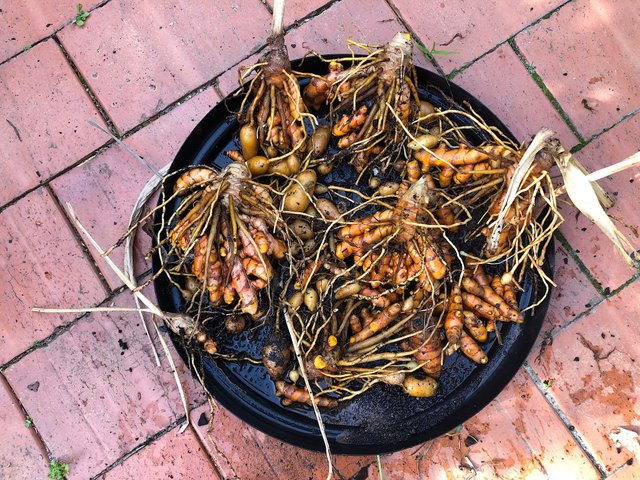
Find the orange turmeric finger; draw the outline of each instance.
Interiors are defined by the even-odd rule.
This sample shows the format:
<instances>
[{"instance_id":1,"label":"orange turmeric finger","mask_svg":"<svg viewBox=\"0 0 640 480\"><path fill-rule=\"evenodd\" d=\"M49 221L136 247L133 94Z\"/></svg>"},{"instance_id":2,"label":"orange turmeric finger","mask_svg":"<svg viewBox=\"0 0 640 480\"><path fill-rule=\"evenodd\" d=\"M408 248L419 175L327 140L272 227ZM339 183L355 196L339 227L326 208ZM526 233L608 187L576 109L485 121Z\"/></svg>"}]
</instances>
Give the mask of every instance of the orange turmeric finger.
<instances>
[{"instance_id":1,"label":"orange turmeric finger","mask_svg":"<svg viewBox=\"0 0 640 480\"><path fill-rule=\"evenodd\" d=\"M422 264L423 258L419 248L415 240L414 240L407 243L407 251L409 254L414 263L418 264Z\"/></svg>"},{"instance_id":2,"label":"orange turmeric finger","mask_svg":"<svg viewBox=\"0 0 640 480\"><path fill-rule=\"evenodd\" d=\"M227 150L229 151L225 151L225 154L232 160L238 163L245 163L246 159L245 159L240 151L236 150Z\"/></svg>"},{"instance_id":3,"label":"orange turmeric finger","mask_svg":"<svg viewBox=\"0 0 640 480\"><path fill-rule=\"evenodd\" d=\"M499 315L496 309L491 305L486 302L481 298L475 295L471 294L467 292L462 292L461 297L464 305L466 309L472 312L478 316L487 319L496 319Z\"/></svg>"},{"instance_id":4,"label":"orange turmeric finger","mask_svg":"<svg viewBox=\"0 0 640 480\"><path fill-rule=\"evenodd\" d=\"M357 141L358 137L358 133L356 132L351 132L351 133L347 135L340 138L337 143L338 148L343 149L347 148Z\"/></svg>"},{"instance_id":5,"label":"orange turmeric finger","mask_svg":"<svg viewBox=\"0 0 640 480\"><path fill-rule=\"evenodd\" d=\"M228 304L232 304L236 297L236 292L231 282L225 285L223 293L223 298L225 303Z\"/></svg>"},{"instance_id":6,"label":"orange turmeric finger","mask_svg":"<svg viewBox=\"0 0 640 480\"><path fill-rule=\"evenodd\" d=\"M460 349L464 355L473 361L479 364L486 364L488 361L488 357L484 352L478 345L474 339L465 332L463 330L460 340Z\"/></svg>"},{"instance_id":7,"label":"orange turmeric finger","mask_svg":"<svg viewBox=\"0 0 640 480\"><path fill-rule=\"evenodd\" d=\"M214 179L218 175L217 172L209 168L199 167L194 167L183 173L176 181L174 187L174 193L177 193L194 185L207 182Z\"/></svg>"},{"instance_id":8,"label":"orange turmeric finger","mask_svg":"<svg viewBox=\"0 0 640 480\"><path fill-rule=\"evenodd\" d=\"M445 276L446 272L446 266L436 253L433 247L427 246L425 253L425 261L427 268L434 279L440 280Z\"/></svg>"},{"instance_id":9,"label":"orange turmeric finger","mask_svg":"<svg viewBox=\"0 0 640 480\"><path fill-rule=\"evenodd\" d=\"M332 132L334 136L344 136L351 132L360 128L366 120L368 110L366 105L362 105L352 116L344 115L334 126Z\"/></svg>"},{"instance_id":10,"label":"orange turmeric finger","mask_svg":"<svg viewBox=\"0 0 640 480\"><path fill-rule=\"evenodd\" d=\"M474 165L464 165L454 174L453 178L454 184L461 185L467 182L471 178L473 169L474 169Z\"/></svg>"},{"instance_id":11,"label":"orange turmeric finger","mask_svg":"<svg viewBox=\"0 0 640 480\"><path fill-rule=\"evenodd\" d=\"M270 262L264 257L262 261L251 257L245 257L242 261L242 263L247 275L250 275L261 279L266 282L270 280L273 275L273 271Z\"/></svg>"},{"instance_id":12,"label":"orange turmeric finger","mask_svg":"<svg viewBox=\"0 0 640 480\"><path fill-rule=\"evenodd\" d=\"M242 248L244 256L258 258L260 257L259 246L257 250L256 248L257 244L254 246L255 240L254 243L247 233L242 229L238 229L238 234L242 244Z\"/></svg>"},{"instance_id":13,"label":"orange turmeric finger","mask_svg":"<svg viewBox=\"0 0 640 480\"><path fill-rule=\"evenodd\" d=\"M504 287L501 282L501 279L499 275L495 275L492 279L491 282L491 286L494 291L501 297L505 298L505 300L507 300L505 297L504 292Z\"/></svg>"},{"instance_id":14,"label":"orange turmeric finger","mask_svg":"<svg viewBox=\"0 0 640 480\"><path fill-rule=\"evenodd\" d=\"M281 380L275 381L276 391L276 396L283 397L282 404L286 406L295 402L309 404L307 405L312 405L311 397L306 389L297 387L293 384L289 384ZM337 406L338 402L334 399L321 396L315 396L315 401L318 406L332 408Z\"/></svg>"},{"instance_id":15,"label":"orange turmeric finger","mask_svg":"<svg viewBox=\"0 0 640 480\"><path fill-rule=\"evenodd\" d=\"M515 309L519 307L515 290L512 284L509 283L503 286L504 290L504 298L508 305Z\"/></svg>"},{"instance_id":16,"label":"orange turmeric finger","mask_svg":"<svg viewBox=\"0 0 640 480\"><path fill-rule=\"evenodd\" d=\"M386 295L382 295L380 291L374 288L366 287L361 289L359 294L362 298L366 298L369 302L376 307L381 308L385 308L389 306L391 302Z\"/></svg>"},{"instance_id":17,"label":"orange turmeric finger","mask_svg":"<svg viewBox=\"0 0 640 480\"><path fill-rule=\"evenodd\" d=\"M331 85L344 77L348 72L341 63L332 61L329 65L329 73L320 78L316 77L312 78L309 83L305 88L303 92L303 97L306 104L317 110L318 110L327 99L330 91Z\"/></svg>"},{"instance_id":18,"label":"orange turmeric finger","mask_svg":"<svg viewBox=\"0 0 640 480\"><path fill-rule=\"evenodd\" d=\"M250 282L240 259L236 256L231 273L231 284L237 293L241 303L241 308L243 312L254 316L258 310L258 300L256 292Z\"/></svg>"},{"instance_id":19,"label":"orange turmeric finger","mask_svg":"<svg viewBox=\"0 0 640 480\"><path fill-rule=\"evenodd\" d=\"M407 163L406 168L406 173L407 179L410 183L414 183L418 181L421 175L421 169L418 161L412 160Z\"/></svg>"},{"instance_id":20,"label":"orange turmeric finger","mask_svg":"<svg viewBox=\"0 0 640 480\"><path fill-rule=\"evenodd\" d=\"M488 162L482 162L474 165L472 177L475 181L485 176L487 176L482 173L475 173L478 172L482 172L490 169L490 163ZM498 168L500 167L496 167L494 168Z\"/></svg>"},{"instance_id":21,"label":"orange turmeric finger","mask_svg":"<svg viewBox=\"0 0 640 480\"><path fill-rule=\"evenodd\" d=\"M356 334L362 330L362 323L360 319L357 315L353 314L349 316L349 324L350 330L352 334Z\"/></svg>"},{"instance_id":22,"label":"orange turmeric finger","mask_svg":"<svg viewBox=\"0 0 640 480\"><path fill-rule=\"evenodd\" d=\"M251 284L256 290L260 290L264 288L268 285L268 282L261 278L253 278L249 280Z\"/></svg>"},{"instance_id":23,"label":"orange turmeric finger","mask_svg":"<svg viewBox=\"0 0 640 480\"><path fill-rule=\"evenodd\" d=\"M343 260L351 256L355 252L356 248L347 242L343 241L336 244L336 250L335 254L337 258Z\"/></svg>"},{"instance_id":24,"label":"orange turmeric finger","mask_svg":"<svg viewBox=\"0 0 640 480\"><path fill-rule=\"evenodd\" d=\"M299 281L294 283L294 289L298 290L302 289L314 275L318 272L324 261L324 257L320 256L317 260L314 260L307 264Z\"/></svg>"},{"instance_id":25,"label":"orange turmeric finger","mask_svg":"<svg viewBox=\"0 0 640 480\"><path fill-rule=\"evenodd\" d=\"M257 246L260 253L264 254L268 253L271 245L268 239L263 232L256 230L250 232L253 234L253 238Z\"/></svg>"},{"instance_id":26,"label":"orange turmeric finger","mask_svg":"<svg viewBox=\"0 0 640 480\"><path fill-rule=\"evenodd\" d=\"M407 267L403 266L397 269L394 277L394 281L396 285L402 285L406 283L408 281L409 277L409 271Z\"/></svg>"},{"instance_id":27,"label":"orange turmeric finger","mask_svg":"<svg viewBox=\"0 0 640 480\"><path fill-rule=\"evenodd\" d=\"M468 311L464 311L463 314L464 315L463 319L464 325L467 330L472 337L476 340L480 342L485 342L488 337L487 329L479 318L473 313Z\"/></svg>"},{"instance_id":28,"label":"orange turmeric finger","mask_svg":"<svg viewBox=\"0 0 640 480\"><path fill-rule=\"evenodd\" d=\"M473 279L480 285L484 287L485 286L490 286L491 281L484 271L483 267L480 265L478 265L473 274Z\"/></svg>"},{"instance_id":29,"label":"orange turmeric finger","mask_svg":"<svg viewBox=\"0 0 640 480\"><path fill-rule=\"evenodd\" d=\"M435 379L439 378L442 368L442 362L441 364L443 346L438 331L429 336L431 337L424 344L420 345L420 340L418 336L412 337L411 342L416 349L419 345L419 349L414 353L414 357L418 363L422 364L422 369L426 374Z\"/></svg>"},{"instance_id":30,"label":"orange turmeric finger","mask_svg":"<svg viewBox=\"0 0 640 480\"><path fill-rule=\"evenodd\" d=\"M507 304L506 300L498 296L496 292L489 286L481 286L473 279L466 276L462 280L462 286L466 291L482 298L488 303L495 307L499 311L502 318L507 321L511 321L521 323L524 319L523 315L517 310Z\"/></svg>"},{"instance_id":31,"label":"orange turmeric finger","mask_svg":"<svg viewBox=\"0 0 640 480\"><path fill-rule=\"evenodd\" d=\"M475 164L487 159L491 155L495 157L508 157L512 152L504 147L495 145L487 145L471 149L463 145L454 149L448 150L443 143L437 149L433 150L433 154L423 150L416 152L415 158L423 164L423 168L427 168L433 166L437 167L456 166Z\"/></svg>"},{"instance_id":32,"label":"orange turmeric finger","mask_svg":"<svg viewBox=\"0 0 640 480\"><path fill-rule=\"evenodd\" d=\"M194 260L191 268L193 273L198 279L202 280L203 276L206 257L206 250L208 241L208 237L205 235L198 240L194 249Z\"/></svg>"},{"instance_id":33,"label":"orange turmeric finger","mask_svg":"<svg viewBox=\"0 0 640 480\"><path fill-rule=\"evenodd\" d=\"M396 303L389 306L379 313L371 323L349 339L349 343L352 344L360 342L370 337L390 324L400 314L402 306L400 303Z\"/></svg>"},{"instance_id":34,"label":"orange turmeric finger","mask_svg":"<svg viewBox=\"0 0 640 480\"><path fill-rule=\"evenodd\" d=\"M450 226L456 223L456 218L452 207L446 206L437 209L433 212L436 218L441 225L449 227L448 230L450 230L454 233L458 231L458 226L450 227Z\"/></svg>"},{"instance_id":35,"label":"orange turmeric finger","mask_svg":"<svg viewBox=\"0 0 640 480\"><path fill-rule=\"evenodd\" d=\"M464 319L461 293L458 285L455 285L449 298L447 315L446 315L444 323L444 328L447 339L450 344L455 344L459 342L463 327L463 317Z\"/></svg>"},{"instance_id":36,"label":"orange turmeric finger","mask_svg":"<svg viewBox=\"0 0 640 480\"><path fill-rule=\"evenodd\" d=\"M209 297L210 301L213 306L217 306L221 303L223 295L223 291L222 289L218 289L214 291L209 291Z\"/></svg>"},{"instance_id":37,"label":"orange turmeric finger","mask_svg":"<svg viewBox=\"0 0 640 480\"><path fill-rule=\"evenodd\" d=\"M450 186L451 184L454 173L455 172L453 168L448 166L444 166L440 172L438 178L440 187L445 188Z\"/></svg>"},{"instance_id":38,"label":"orange turmeric finger","mask_svg":"<svg viewBox=\"0 0 640 480\"><path fill-rule=\"evenodd\" d=\"M394 226L390 225L382 225L364 233L361 237L357 237L362 239L360 243L358 243L357 239L353 239L355 243L361 245L365 244L368 245L372 245L379 242L384 238L390 235L394 231Z\"/></svg>"},{"instance_id":39,"label":"orange turmeric finger","mask_svg":"<svg viewBox=\"0 0 640 480\"><path fill-rule=\"evenodd\" d=\"M377 227L381 224L389 222L393 220L394 214L394 210L384 210L373 215L354 222L341 228L338 232L337 237L341 240L352 239L356 237L361 236L365 233Z\"/></svg>"},{"instance_id":40,"label":"orange turmeric finger","mask_svg":"<svg viewBox=\"0 0 640 480\"><path fill-rule=\"evenodd\" d=\"M332 132L333 136L343 136L348 134L352 130L349 128L350 116L346 114L339 119L333 127Z\"/></svg>"}]
</instances>

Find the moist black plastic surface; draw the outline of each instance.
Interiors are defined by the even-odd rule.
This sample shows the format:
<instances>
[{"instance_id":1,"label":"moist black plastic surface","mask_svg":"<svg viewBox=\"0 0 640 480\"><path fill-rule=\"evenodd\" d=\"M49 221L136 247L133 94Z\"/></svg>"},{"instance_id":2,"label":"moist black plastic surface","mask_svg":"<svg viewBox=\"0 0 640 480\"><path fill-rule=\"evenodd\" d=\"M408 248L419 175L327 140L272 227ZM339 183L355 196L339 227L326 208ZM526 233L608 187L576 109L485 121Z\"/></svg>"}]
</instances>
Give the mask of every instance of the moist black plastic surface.
<instances>
[{"instance_id":1,"label":"moist black plastic surface","mask_svg":"<svg viewBox=\"0 0 640 480\"><path fill-rule=\"evenodd\" d=\"M410 397L399 387L378 384L365 393L331 410L323 410L323 418L333 454L377 454L400 450L439 436L451 430L481 410L506 386L525 360L540 330L548 305L549 294L535 310L528 310L523 324L502 323L500 329L504 344L498 345L494 334L482 347L488 355L490 362L480 367L458 353L446 359L437 394L431 398L421 399ZM262 366L244 362L216 361L204 354L203 361L205 383L209 392L230 411L254 427L276 438L307 449L323 451L324 447L312 410L305 405L282 406L273 383ZM238 148L237 135L239 127L233 114L239 108L240 98L228 97L209 112L188 137L173 162L170 172L175 172L191 165L201 164L214 165L220 168L229 163L224 151ZM495 126L511 137L504 125L485 107L465 91L435 74L418 68L419 93L422 98L441 108L456 108L466 102L490 125ZM220 342L221 350L235 352L258 359L268 326L235 335L224 335ZM160 308L166 311L180 312L184 302L177 289L162 274L154 281ZM520 308L536 302L543 292L538 286L539 279L527 274L520 299ZM302 64L298 61L292 62L294 70L322 74L326 72L326 64L314 58L306 58ZM350 172L336 167L323 183L353 183ZM548 276L552 277L554 248L551 242L544 267ZM165 211L159 211L155 219L156 226L161 224L162 214L166 219L179 204L174 201ZM472 143L478 144L488 140L480 131L466 133ZM187 355L178 338L174 337L174 343L185 361ZM468 125L471 121L460 115L456 120L460 125ZM159 258L154 256L154 271L159 270ZM173 186L172 182L166 182L167 193Z\"/></svg>"}]
</instances>

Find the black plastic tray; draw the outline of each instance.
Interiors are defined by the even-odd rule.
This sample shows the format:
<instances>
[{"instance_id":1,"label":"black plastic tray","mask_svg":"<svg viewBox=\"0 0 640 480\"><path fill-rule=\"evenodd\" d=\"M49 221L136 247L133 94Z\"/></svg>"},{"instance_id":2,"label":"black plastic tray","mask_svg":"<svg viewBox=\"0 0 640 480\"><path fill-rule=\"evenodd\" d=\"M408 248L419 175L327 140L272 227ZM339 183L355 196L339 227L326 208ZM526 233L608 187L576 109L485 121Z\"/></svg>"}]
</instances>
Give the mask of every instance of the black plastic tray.
<instances>
[{"instance_id":1,"label":"black plastic tray","mask_svg":"<svg viewBox=\"0 0 640 480\"><path fill-rule=\"evenodd\" d=\"M335 409L323 412L326 432L334 454L380 454L407 448L444 434L473 416L497 396L512 378L525 360L537 337L547 310L550 295L533 311L528 311L523 324L501 324L503 344L499 346L494 337L483 346L490 359L485 366L478 366L459 354L447 358L436 397L419 399L407 396L400 388L379 384L364 394ZM247 423L273 437L306 449L323 451L324 447L313 413L306 405L283 407L275 393L275 388L263 367L245 363L217 361L205 355L203 359L205 387L222 405ZM228 97L209 112L188 137L173 162L170 172L175 172L190 165L205 164L222 167L229 162L223 151L239 147L234 137L240 128L233 114L239 108L240 98ZM513 138L499 119L483 105L464 90L431 72L418 68L419 95L437 106L445 108L466 102L490 125L495 126ZM162 275L155 280L155 287L160 308L166 311L180 311L183 301L177 289ZM266 332L257 330L249 340L246 332L225 347L240 350L246 348L257 359ZM521 309L535 302L541 293L537 287L538 278L527 274L520 300ZM294 70L322 74L326 72L326 65L316 58L292 62ZM552 278L554 242L549 245L544 267L545 273ZM186 359L186 354L178 338L173 340L181 355ZM480 131L469 138L478 142L487 140ZM155 272L160 267L157 255L153 263ZM163 211L159 211L154 224L159 225ZM170 192L174 182L167 182L164 187ZM464 117L459 117L460 124L469 123ZM176 207L170 205L167 213Z\"/></svg>"}]
</instances>

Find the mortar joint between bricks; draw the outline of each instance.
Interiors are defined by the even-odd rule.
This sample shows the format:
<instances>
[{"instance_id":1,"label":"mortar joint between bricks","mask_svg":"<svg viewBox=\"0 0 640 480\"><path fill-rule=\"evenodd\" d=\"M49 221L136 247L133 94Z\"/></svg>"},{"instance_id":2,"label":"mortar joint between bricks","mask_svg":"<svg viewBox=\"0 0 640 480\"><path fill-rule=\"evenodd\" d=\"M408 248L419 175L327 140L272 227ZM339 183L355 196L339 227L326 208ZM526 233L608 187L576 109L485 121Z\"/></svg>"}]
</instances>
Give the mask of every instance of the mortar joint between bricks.
<instances>
[{"instance_id":1,"label":"mortar joint between bricks","mask_svg":"<svg viewBox=\"0 0 640 480\"><path fill-rule=\"evenodd\" d=\"M108 114L106 110L99 99L82 74L79 70L75 62L60 40L57 34L53 34L52 37L62 52L77 79L80 83L94 105L100 116L107 126L110 132L115 136L119 138L120 134L115 125L115 124Z\"/></svg>"},{"instance_id":2,"label":"mortar joint between bricks","mask_svg":"<svg viewBox=\"0 0 640 480\"><path fill-rule=\"evenodd\" d=\"M106 292L110 293L112 290L100 269L88 246L82 237L76 226L70 217L69 213L57 196L50 184L45 187L53 200L85 256L87 261L89 262L94 270L94 273L98 276L99 280Z\"/></svg>"},{"instance_id":3,"label":"mortar joint between bricks","mask_svg":"<svg viewBox=\"0 0 640 480\"><path fill-rule=\"evenodd\" d=\"M640 113L640 107L622 116L619 120L597 132L588 139L586 139L584 143L581 143L575 146L571 150L571 154L576 153L607 132L629 119L634 117Z\"/></svg>"},{"instance_id":4,"label":"mortar joint between bricks","mask_svg":"<svg viewBox=\"0 0 640 480\"><path fill-rule=\"evenodd\" d=\"M54 341L64 333L69 330L78 323L89 316L91 312L85 312L83 313L79 313L78 316L68 322L58 326L45 338L36 342L29 348L3 364L0 367L0 373L4 371L21 360L23 358L36 350L46 347ZM94 304L90 308L105 306L114 299L126 289L124 285L110 292L103 300Z\"/></svg>"},{"instance_id":5,"label":"mortar joint between bricks","mask_svg":"<svg viewBox=\"0 0 640 480\"><path fill-rule=\"evenodd\" d=\"M314 18L320 15L340 1L341 0L330 0L328 2L299 19L298 19L293 22L287 27L285 27L285 34L290 31L295 29L308 22Z\"/></svg>"},{"instance_id":6,"label":"mortar joint between bricks","mask_svg":"<svg viewBox=\"0 0 640 480\"><path fill-rule=\"evenodd\" d=\"M173 422L154 434L148 437L142 442L137 445L120 457L118 459L91 478L91 480L96 480L100 478L104 478L104 475L119 465L123 463L128 459L152 443L185 422L187 417L183 415Z\"/></svg>"},{"instance_id":7,"label":"mortar joint between bricks","mask_svg":"<svg viewBox=\"0 0 640 480\"><path fill-rule=\"evenodd\" d=\"M598 472L602 478L606 478L607 472L605 466L597 459L596 454L592 452L582 434L578 431L564 412L548 389L544 385L541 379L529 364L525 362L522 367L529 376L540 392L561 421L565 426L573 439L593 466Z\"/></svg>"},{"instance_id":8,"label":"mortar joint between bricks","mask_svg":"<svg viewBox=\"0 0 640 480\"><path fill-rule=\"evenodd\" d=\"M409 24L404 18L399 9L395 6L391 0L385 0L390 9L392 10L400 24L404 27L418 45L423 48L418 48L421 52L433 66L441 77L446 77L446 74L433 55L427 53L427 49L425 45L415 31L411 28Z\"/></svg>"},{"instance_id":9,"label":"mortar joint between bricks","mask_svg":"<svg viewBox=\"0 0 640 480\"><path fill-rule=\"evenodd\" d=\"M71 25L74 23L74 19L70 19L68 22L55 29L48 35L43 37L24 47L23 49L0 62L0 66L10 61L41 43L54 38L58 32ZM104 6L113 0L103 0L92 8L85 11L90 13Z\"/></svg>"},{"instance_id":10,"label":"mortar joint between bricks","mask_svg":"<svg viewBox=\"0 0 640 480\"><path fill-rule=\"evenodd\" d=\"M577 253L570 244L564 235L558 230L554 234L556 238L561 244L565 249L568 255L574 260L581 271L586 277L599 294L605 297L607 296L601 284L600 284L580 258Z\"/></svg>"},{"instance_id":11,"label":"mortar joint between bricks","mask_svg":"<svg viewBox=\"0 0 640 480\"><path fill-rule=\"evenodd\" d=\"M533 64L528 61L518 46L514 37L508 38L507 42L519 59L529 74L550 102L558 114L567 125L572 132L578 139L581 145L585 143L585 139L580 133L572 120L546 85Z\"/></svg>"},{"instance_id":12,"label":"mortar joint between bricks","mask_svg":"<svg viewBox=\"0 0 640 480\"><path fill-rule=\"evenodd\" d=\"M18 406L25 420L31 418L28 412L5 375L0 371L0 383L5 385L4 386L11 397L13 402ZM27 428L31 429L35 436L38 447L45 458L49 460L53 459L52 453L37 428L37 425L31 423Z\"/></svg>"}]
</instances>

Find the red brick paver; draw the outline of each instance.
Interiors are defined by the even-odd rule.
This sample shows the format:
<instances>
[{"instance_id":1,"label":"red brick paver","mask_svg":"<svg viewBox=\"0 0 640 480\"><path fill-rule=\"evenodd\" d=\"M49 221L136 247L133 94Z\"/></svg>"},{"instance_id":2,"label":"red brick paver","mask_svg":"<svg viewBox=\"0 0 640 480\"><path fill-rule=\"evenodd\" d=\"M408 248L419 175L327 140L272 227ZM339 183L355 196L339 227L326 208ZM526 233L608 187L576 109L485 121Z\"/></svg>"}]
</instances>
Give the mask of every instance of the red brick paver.
<instances>
[{"instance_id":1,"label":"red brick paver","mask_svg":"<svg viewBox=\"0 0 640 480\"><path fill-rule=\"evenodd\" d=\"M87 123L90 119L102 123L97 111L67 62L59 48L53 40L49 40L0 66L0 136L2 143L0 150L0 176L3 180L0 192L0 206L79 160L104 142L104 137L95 128Z\"/></svg>"},{"instance_id":2,"label":"red brick paver","mask_svg":"<svg viewBox=\"0 0 640 480\"><path fill-rule=\"evenodd\" d=\"M56 458L73 465L71 478L88 478L98 473L148 438L169 425L184 414L180 402L177 388L165 362L161 368L155 366L150 347L136 313L93 313L47 346L37 350L6 370L6 375L20 400L31 416L44 440ZM129 294L125 293L116 298L115 305L132 307L134 303ZM182 379L188 378L188 371L183 364L179 369ZM189 398L198 399L198 392L188 389Z\"/></svg>"},{"instance_id":3,"label":"red brick paver","mask_svg":"<svg viewBox=\"0 0 640 480\"><path fill-rule=\"evenodd\" d=\"M640 20L640 14L635 0L585 0L572 2L546 21L533 27L517 37L517 43L528 61L532 63L549 89L575 123L579 132L587 138L616 122L625 115L640 107L639 94L640 59L634 46L640 42L640 34L635 26Z\"/></svg>"},{"instance_id":4,"label":"red brick paver","mask_svg":"<svg viewBox=\"0 0 640 480\"><path fill-rule=\"evenodd\" d=\"M573 478L596 479L600 477L525 372L521 371L500 395L476 416L464 424L464 429L451 437L442 437L419 448L408 449L383 458L382 463L384 478L399 479L409 478L460 479L473 478L474 473L480 478L507 478L511 479L530 478Z\"/></svg>"},{"instance_id":5,"label":"red brick paver","mask_svg":"<svg viewBox=\"0 0 640 480\"><path fill-rule=\"evenodd\" d=\"M640 478L640 464L638 459L634 458L629 460L628 465L626 465L615 473L609 478L612 480L635 480Z\"/></svg>"},{"instance_id":6,"label":"red brick paver","mask_svg":"<svg viewBox=\"0 0 640 480\"><path fill-rule=\"evenodd\" d=\"M287 32L285 39L289 54L292 59L301 58L311 51L316 51L322 54L343 53L350 55L347 42L349 40L377 45L386 43L398 32L407 30L397 19L395 14L384 0L367 1L363 0L342 0L298 27ZM229 94L238 87L237 68L234 67L219 78L218 83L223 94ZM418 50L414 47L414 58L415 64L433 71L433 67ZM257 62L258 56L254 56L242 62L242 65L250 65ZM355 53L360 54L365 52L356 47L351 46Z\"/></svg>"},{"instance_id":7,"label":"red brick paver","mask_svg":"<svg viewBox=\"0 0 640 480\"><path fill-rule=\"evenodd\" d=\"M3 287L0 291L0 302L2 309L0 336L0 365L8 361L51 334L54 328L70 321L79 315L74 313L56 314L32 313L32 307L50 307L67 308L91 306L104 299L105 292L97 276L51 197L42 187L0 213L0 282Z\"/></svg>"},{"instance_id":8,"label":"red brick paver","mask_svg":"<svg viewBox=\"0 0 640 480\"><path fill-rule=\"evenodd\" d=\"M223 477L244 479L255 478L326 478L328 468L325 454L310 452L278 441L247 425L215 402L212 419L209 405L205 405L191 412L192 422L198 435L217 465ZM334 466L343 478L351 478L360 471L366 472L367 466L376 461L375 456L335 456Z\"/></svg>"},{"instance_id":9,"label":"red brick paver","mask_svg":"<svg viewBox=\"0 0 640 480\"><path fill-rule=\"evenodd\" d=\"M566 222L560 229L581 259L596 279L604 288L615 289L633 276L637 271L624 262L611 242L598 228L582 215L576 216L576 209L572 208L561 208ZM598 181L600 185L612 196L617 204L607 212L617 220L616 225L632 243L635 248L640 248L640 234L638 230L640 223L640 169L635 167ZM635 116L621 123L595 140L582 150L576 154L576 158L590 171L594 171L619 161L640 150L640 116Z\"/></svg>"},{"instance_id":10,"label":"red brick paver","mask_svg":"<svg viewBox=\"0 0 640 480\"><path fill-rule=\"evenodd\" d=\"M588 315L554 338L553 343L545 348L538 361L531 363L540 379L549 379L551 383L550 393L608 471L613 470L628 460L630 454L625 451L618 452L608 437L609 433L618 426L635 425L640 414L640 402L636 383L640 370L637 363L640 353L639 335L636 326L637 313L640 309L640 283L636 282L611 299L607 300Z\"/></svg>"},{"instance_id":11,"label":"red brick paver","mask_svg":"<svg viewBox=\"0 0 640 480\"><path fill-rule=\"evenodd\" d=\"M548 309L539 338L539 342L545 338L547 333L560 329L601 301L603 297L599 294L585 275L579 268L573 258L569 256L562 244L556 239L554 281L557 286L553 288ZM536 348L532 354L538 353Z\"/></svg>"},{"instance_id":12,"label":"red brick paver","mask_svg":"<svg viewBox=\"0 0 640 480\"><path fill-rule=\"evenodd\" d=\"M45 451L39 446L33 426L25 424L26 419L19 405L14 399L4 378L0 377L0 423L2 427L2 447L0 451L0 478L16 480L30 480L34 478L43 478L47 475L48 467L48 462Z\"/></svg>"},{"instance_id":13,"label":"red brick paver","mask_svg":"<svg viewBox=\"0 0 640 480\"><path fill-rule=\"evenodd\" d=\"M510 46L506 45L499 48L474 64L460 75L455 77L453 81L470 92L500 118L520 142L527 142L542 127L551 128L567 148L574 146L578 141L529 74ZM497 71L504 73L496 75Z\"/></svg>"},{"instance_id":14,"label":"red brick paver","mask_svg":"<svg viewBox=\"0 0 640 480\"><path fill-rule=\"evenodd\" d=\"M178 435L183 410L166 360L157 368L136 313L92 313L69 324L79 314L49 315L31 313L31 306L80 307L99 303L108 295L91 261L98 263L111 288L121 285L95 253L85 254L55 201L69 202L104 247L123 234L133 202L150 174L117 145L96 152L108 138L86 122L102 118L54 38L45 37L54 32L120 133L139 129L125 141L157 168L168 162L200 118L236 85L237 66L254 63L265 51L272 0L151 2L143 0L102 0L82 28L70 24L76 3L15 1L0 4L0 224L0 302L3 314L0 319L0 478L44 478L48 462L37 441L40 437L54 458L70 464L70 478L91 478L108 468L99 478L324 478L327 470L324 454L304 451L275 440L245 424L219 406L211 417L201 387L196 386L186 366L175 356L191 407L192 426ZM491 0L484 2L410 2L406 0L286 0L286 40L292 59L314 50L324 54L347 52L347 39L380 45L405 28L404 20L426 46L460 53L434 56L445 72L459 72L452 78L494 111L523 141L544 125L554 129L568 148L578 142L507 40L512 40L589 143L575 155L592 171L640 150L640 115L632 116L638 106L637 8L633 0ZM616 450L607 436L618 425L636 429L640 412L637 387L638 333L633 322L639 310L640 279L620 291L616 291L639 274L624 264L604 236L573 208L563 205L563 234L572 248L556 245L556 283L541 337L528 359L533 375L520 371L505 390L457 434L381 458L383 479L600 478L599 467L615 480L640 477L638 462L627 449ZM636 247L640 245L640 175L638 167L600 181L618 202L610 212ZM334 458L339 478L358 480L380 478L375 456ZM142 257L150 245L144 233L135 248L138 273L149 267ZM201 86L207 88L171 111L177 100ZM433 67L416 48L414 62L433 71ZM116 305L134 305L128 292L116 296ZM22 408L30 415L37 430L25 428ZM97 0L84 1L84 9L96 8ZM120 264L123 252L118 248L112 258ZM546 390L535 382L549 380ZM595 289L591 277L603 287Z\"/></svg>"},{"instance_id":15,"label":"red brick paver","mask_svg":"<svg viewBox=\"0 0 640 480\"><path fill-rule=\"evenodd\" d=\"M455 54L437 55L437 60L443 69L447 73L473 60L498 44L504 41L529 24L563 3L561 0L542 0L533 2L525 0L492 0L480 2L470 2L462 0L433 2L426 4L409 0L396 0L395 3L405 19L430 50L435 42L435 50L442 51L459 52ZM495 71L496 76L504 75Z\"/></svg>"},{"instance_id":16,"label":"red brick paver","mask_svg":"<svg viewBox=\"0 0 640 480\"><path fill-rule=\"evenodd\" d=\"M3 3L0 9L0 62L20 52L39 40L51 34L75 18L77 12L75 3L64 0L48 0L44 2L35 2L27 0L13 0ZM83 9L88 10L99 4L99 0L84 0Z\"/></svg>"},{"instance_id":17,"label":"red brick paver","mask_svg":"<svg viewBox=\"0 0 640 480\"><path fill-rule=\"evenodd\" d=\"M60 33L61 40L119 129L124 132L150 117L187 93L215 77L265 42L270 20L267 10L257 1L245 2L234 2L227 0L216 2L196 2L185 0L174 2L136 2L132 0L114 0L92 14L91 20L81 29L66 29ZM252 27L247 27L250 18Z\"/></svg>"},{"instance_id":18,"label":"red brick paver","mask_svg":"<svg viewBox=\"0 0 640 480\"><path fill-rule=\"evenodd\" d=\"M55 180L51 185L62 202L71 204L84 225L100 245L106 249L115 243L127 230L132 210L142 187L154 174L142 165L128 152L116 145L99 155ZM172 162L175 155L187 136L200 120L219 101L215 92L211 87L125 140L126 144L149 163L158 169ZM138 232L134 255L137 260L136 273L140 274L150 268L150 262L144 262L144 256L150 251L151 243L147 232ZM92 247L91 252L101 270L113 288L120 287L122 283ZM110 257L122 269L124 248L118 248Z\"/></svg>"},{"instance_id":19,"label":"red brick paver","mask_svg":"<svg viewBox=\"0 0 640 480\"><path fill-rule=\"evenodd\" d=\"M168 478L174 480L190 480L196 478L202 480L213 480L219 478L207 454L191 430L187 430L183 433L178 433L179 428L175 428L144 448L138 453L105 474L97 478L101 480L131 480Z\"/></svg>"},{"instance_id":20,"label":"red brick paver","mask_svg":"<svg viewBox=\"0 0 640 480\"><path fill-rule=\"evenodd\" d=\"M328 0L290 0L286 2L285 9L285 26L287 26L294 22L300 20L316 10L331 2ZM266 0L270 7L273 8L273 0Z\"/></svg>"}]
</instances>

